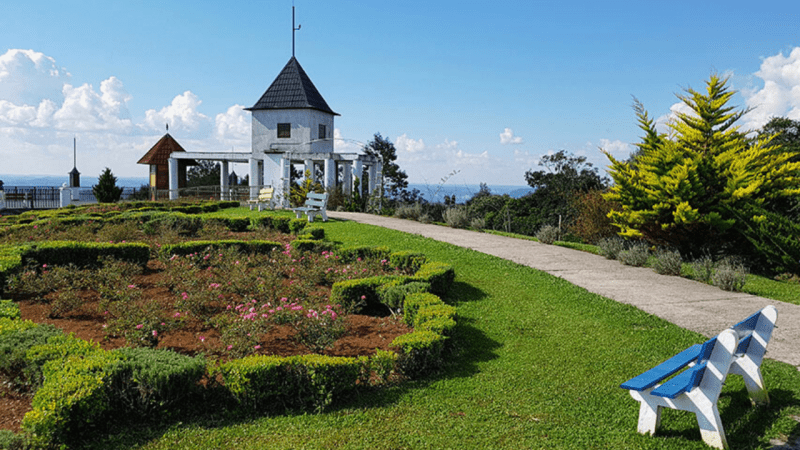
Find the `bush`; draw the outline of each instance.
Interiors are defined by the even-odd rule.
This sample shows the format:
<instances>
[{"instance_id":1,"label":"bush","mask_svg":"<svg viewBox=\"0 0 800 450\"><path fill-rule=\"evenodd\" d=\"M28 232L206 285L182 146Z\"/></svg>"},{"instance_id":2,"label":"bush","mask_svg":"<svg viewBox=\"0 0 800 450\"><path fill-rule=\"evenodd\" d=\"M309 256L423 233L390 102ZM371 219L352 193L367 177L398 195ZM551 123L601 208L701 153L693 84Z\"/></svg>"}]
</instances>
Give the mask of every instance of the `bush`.
<instances>
[{"instance_id":1,"label":"bush","mask_svg":"<svg viewBox=\"0 0 800 450\"><path fill-rule=\"evenodd\" d=\"M195 253L204 252L209 248L232 248L245 253L249 253L266 254L277 248L282 248L282 244L273 241L257 240L248 241L238 240L220 240L216 241L192 241L171 245L166 245L161 248L159 252L162 257L170 257L174 255L183 256Z\"/></svg>"},{"instance_id":2,"label":"bush","mask_svg":"<svg viewBox=\"0 0 800 450\"><path fill-rule=\"evenodd\" d=\"M470 222L470 227L478 231L481 231L486 228L486 220L483 218L473 218Z\"/></svg>"},{"instance_id":3,"label":"bush","mask_svg":"<svg viewBox=\"0 0 800 450\"><path fill-rule=\"evenodd\" d=\"M414 293L406 296L404 303L404 320L407 325L412 326L415 322L417 313L421 308L432 305L438 305L443 304L442 300L436 295L428 293Z\"/></svg>"},{"instance_id":4,"label":"bush","mask_svg":"<svg viewBox=\"0 0 800 450\"><path fill-rule=\"evenodd\" d=\"M445 210L443 215L443 219L447 225L453 228L468 228L470 221L469 214L467 208L461 207L455 207Z\"/></svg>"},{"instance_id":5,"label":"bush","mask_svg":"<svg viewBox=\"0 0 800 450\"><path fill-rule=\"evenodd\" d=\"M206 361L201 357L191 357L166 350L157 350L146 348L120 348L112 352L119 357L118 367L114 370L119 372L118 381L112 388L114 402L119 404L123 409L144 416L159 412L178 404L198 391L198 384L205 373Z\"/></svg>"},{"instance_id":6,"label":"bush","mask_svg":"<svg viewBox=\"0 0 800 450\"><path fill-rule=\"evenodd\" d=\"M430 284L430 292L439 296L443 296L447 293L455 279L455 273L451 265L440 262L433 261L423 264L413 277L413 281L423 281Z\"/></svg>"},{"instance_id":7,"label":"bush","mask_svg":"<svg viewBox=\"0 0 800 450\"><path fill-rule=\"evenodd\" d=\"M217 224L223 226L230 231L235 232L243 232L247 230L251 223L250 219L245 217L213 217L203 219L203 224ZM196 233L199 230L195 230Z\"/></svg>"},{"instance_id":8,"label":"bush","mask_svg":"<svg viewBox=\"0 0 800 450\"><path fill-rule=\"evenodd\" d=\"M541 243L550 245L554 243L558 239L559 235L559 231L557 227L550 225L545 225L538 230L535 236Z\"/></svg>"},{"instance_id":9,"label":"bush","mask_svg":"<svg viewBox=\"0 0 800 450\"><path fill-rule=\"evenodd\" d=\"M61 334L60 330L49 324L22 327L14 332L5 332L0 335L0 375L12 383L15 389L22 391L35 390L41 383L41 368L29 361L27 357L27 351L33 347L46 344L49 338Z\"/></svg>"},{"instance_id":10,"label":"bush","mask_svg":"<svg viewBox=\"0 0 800 450\"><path fill-rule=\"evenodd\" d=\"M694 278L699 281L710 284L714 273L715 263L713 259L710 255L705 255L691 263Z\"/></svg>"},{"instance_id":11,"label":"bush","mask_svg":"<svg viewBox=\"0 0 800 450\"><path fill-rule=\"evenodd\" d=\"M724 290L731 291L740 291L746 282L747 271L744 265L731 258L725 258L718 263L712 278L712 284Z\"/></svg>"},{"instance_id":12,"label":"bush","mask_svg":"<svg viewBox=\"0 0 800 450\"><path fill-rule=\"evenodd\" d=\"M203 218L178 212L160 212L149 216L151 218L144 222L142 226L143 232L148 235L156 235L161 234L166 231L171 231L183 236L194 236L203 226ZM227 227L229 222L222 220L223 224Z\"/></svg>"},{"instance_id":13,"label":"bush","mask_svg":"<svg viewBox=\"0 0 800 450\"><path fill-rule=\"evenodd\" d=\"M368 259L372 258L380 260L384 259L389 260L390 256L390 251L388 247L378 246L357 246L353 247L347 247L341 248L335 251L336 255L341 258L343 262L350 262L355 261L359 258L364 259Z\"/></svg>"},{"instance_id":14,"label":"bush","mask_svg":"<svg viewBox=\"0 0 800 450\"><path fill-rule=\"evenodd\" d=\"M24 440L23 436L14 434L11 430L0 430L0 449L11 450L22 450L24 447Z\"/></svg>"},{"instance_id":15,"label":"bush","mask_svg":"<svg viewBox=\"0 0 800 450\"><path fill-rule=\"evenodd\" d=\"M417 272L422 265L427 261L427 257L423 253L412 251L401 251L392 253L389 258L389 262L391 266L405 272L412 273Z\"/></svg>"},{"instance_id":16,"label":"bush","mask_svg":"<svg viewBox=\"0 0 800 450\"><path fill-rule=\"evenodd\" d=\"M604 238L614 237L618 229L614 227L608 215L612 209L619 209L618 204L605 199L600 190L591 190L587 192L576 194L572 202L576 210L576 216L569 228L570 232L581 238L582 242L595 244Z\"/></svg>"},{"instance_id":17,"label":"bush","mask_svg":"<svg viewBox=\"0 0 800 450\"><path fill-rule=\"evenodd\" d=\"M664 275L680 276L683 261L679 252L675 250L664 250L662 249L656 252L653 268L657 273Z\"/></svg>"},{"instance_id":18,"label":"bush","mask_svg":"<svg viewBox=\"0 0 800 450\"><path fill-rule=\"evenodd\" d=\"M0 300L0 318L16 319L20 319L20 310L18 305L14 302L10 300Z\"/></svg>"},{"instance_id":19,"label":"bush","mask_svg":"<svg viewBox=\"0 0 800 450\"><path fill-rule=\"evenodd\" d=\"M430 284L426 282L409 282L409 280L404 278L398 278L397 280L382 286L378 288L378 295L381 303L393 309L401 308L407 296L411 294L429 292L430 288Z\"/></svg>"},{"instance_id":20,"label":"bush","mask_svg":"<svg viewBox=\"0 0 800 450\"><path fill-rule=\"evenodd\" d=\"M116 186L117 178L114 176L109 168L105 168L99 177L97 185L94 186L92 190L95 197L99 203L114 203L120 200L123 189Z\"/></svg>"},{"instance_id":21,"label":"bush","mask_svg":"<svg viewBox=\"0 0 800 450\"><path fill-rule=\"evenodd\" d=\"M289 229L292 234L298 234L307 226L309 222L305 219L291 219L289 223Z\"/></svg>"},{"instance_id":22,"label":"bush","mask_svg":"<svg viewBox=\"0 0 800 450\"><path fill-rule=\"evenodd\" d=\"M422 374L438 367L442 362L441 356L446 337L432 331L417 331L396 337L391 345L401 350L398 360L398 364L401 371L405 374L410 376Z\"/></svg>"},{"instance_id":23,"label":"bush","mask_svg":"<svg viewBox=\"0 0 800 450\"><path fill-rule=\"evenodd\" d=\"M312 239L320 240L324 239L325 233L325 232L324 228L319 227L315 227L311 226L313 227L308 227L305 229L305 233L311 235Z\"/></svg>"},{"instance_id":24,"label":"bush","mask_svg":"<svg viewBox=\"0 0 800 450\"><path fill-rule=\"evenodd\" d=\"M618 236L602 238L598 243L600 254L608 259L617 259L620 252L626 249L626 241Z\"/></svg>"},{"instance_id":25,"label":"bush","mask_svg":"<svg viewBox=\"0 0 800 450\"><path fill-rule=\"evenodd\" d=\"M419 203L415 203L413 204L409 204L401 205L395 210L394 217L402 219L408 219L418 221L424 215L423 206Z\"/></svg>"},{"instance_id":26,"label":"bush","mask_svg":"<svg viewBox=\"0 0 800 450\"><path fill-rule=\"evenodd\" d=\"M44 264L53 265L64 265L73 264L79 267L90 267L98 265L102 257L117 259L145 266L150 258L150 249L148 245L143 243L124 243L116 244L70 241L48 241L35 244L24 251L21 256L22 266L40 266Z\"/></svg>"},{"instance_id":27,"label":"bush","mask_svg":"<svg viewBox=\"0 0 800 450\"><path fill-rule=\"evenodd\" d=\"M618 253L618 260L623 264L637 267L641 267L645 266L648 260L650 252L646 244L641 243L637 243L630 246L627 250L623 250Z\"/></svg>"},{"instance_id":28,"label":"bush","mask_svg":"<svg viewBox=\"0 0 800 450\"><path fill-rule=\"evenodd\" d=\"M359 311L369 307L374 307L380 304L380 298L378 291L380 287L392 281L393 277L387 276L376 276L366 278L340 281L333 284L329 301L332 304L339 304L349 311Z\"/></svg>"}]
</instances>

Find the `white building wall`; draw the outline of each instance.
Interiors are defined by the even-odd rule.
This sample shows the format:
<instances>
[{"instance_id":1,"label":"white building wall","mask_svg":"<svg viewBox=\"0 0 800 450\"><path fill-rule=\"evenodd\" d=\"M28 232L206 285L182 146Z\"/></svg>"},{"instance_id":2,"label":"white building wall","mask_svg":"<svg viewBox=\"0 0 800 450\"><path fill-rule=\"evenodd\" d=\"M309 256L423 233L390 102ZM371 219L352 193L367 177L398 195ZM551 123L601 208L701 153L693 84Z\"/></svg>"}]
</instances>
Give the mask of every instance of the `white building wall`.
<instances>
[{"instance_id":1,"label":"white building wall","mask_svg":"<svg viewBox=\"0 0 800 450\"><path fill-rule=\"evenodd\" d=\"M258 110L252 111L252 148L254 152L283 151L333 153L333 137L334 115L311 109L288 109L286 110ZM278 123L291 123L291 138L277 138L277 127ZM319 141L319 124L325 124L328 141Z\"/></svg>"}]
</instances>

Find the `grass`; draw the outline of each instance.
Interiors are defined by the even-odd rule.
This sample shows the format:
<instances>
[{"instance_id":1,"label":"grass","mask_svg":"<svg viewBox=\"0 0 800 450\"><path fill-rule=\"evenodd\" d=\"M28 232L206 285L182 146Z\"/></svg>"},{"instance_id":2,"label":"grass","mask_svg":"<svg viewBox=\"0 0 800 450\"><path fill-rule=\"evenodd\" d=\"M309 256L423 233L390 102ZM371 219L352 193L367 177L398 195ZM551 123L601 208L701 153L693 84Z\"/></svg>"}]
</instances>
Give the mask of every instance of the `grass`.
<instances>
[{"instance_id":1,"label":"grass","mask_svg":"<svg viewBox=\"0 0 800 450\"><path fill-rule=\"evenodd\" d=\"M390 388L364 392L322 414L282 415L255 418L226 414L209 417L188 417L177 425L144 424L139 428L120 430L113 436L87 444L87 448L196 449L230 448L245 449L429 449L612 448L705 449L693 414L665 410L662 431L656 438L637 434L638 405L619 384L705 338L639 310L586 291L556 277L494 257L417 236L371 226L333 220L323 225L329 239L348 245L384 244L394 250L416 250L453 265L457 274L455 286L445 300L458 307L459 321L448 363L438 375ZM791 416L800 416L800 372L792 366L767 359L762 368L773 403L769 407L751 408L741 377L729 376L719 403L731 448L770 448L769 440L800 433L800 426ZM241 209L227 213L251 214Z\"/></svg>"}]
</instances>

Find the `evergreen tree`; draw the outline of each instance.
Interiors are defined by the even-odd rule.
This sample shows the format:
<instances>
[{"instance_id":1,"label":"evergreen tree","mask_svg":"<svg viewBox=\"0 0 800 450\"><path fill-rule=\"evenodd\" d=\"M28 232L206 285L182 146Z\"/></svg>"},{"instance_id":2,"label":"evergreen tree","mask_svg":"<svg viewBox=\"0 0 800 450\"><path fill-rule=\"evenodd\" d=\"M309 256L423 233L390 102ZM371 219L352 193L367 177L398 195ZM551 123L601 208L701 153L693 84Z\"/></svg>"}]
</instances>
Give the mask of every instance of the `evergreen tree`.
<instances>
[{"instance_id":1,"label":"evergreen tree","mask_svg":"<svg viewBox=\"0 0 800 450\"><path fill-rule=\"evenodd\" d=\"M389 198L404 200L409 194L407 191L408 184L407 175L404 171L400 170L399 166L395 161L397 160L396 149L393 143L387 139L382 137L380 133L376 133L371 141L369 141L363 150L368 155L380 158L382 164L383 180L385 191Z\"/></svg>"},{"instance_id":2,"label":"evergreen tree","mask_svg":"<svg viewBox=\"0 0 800 450\"><path fill-rule=\"evenodd\" d=\"M745 252L776 267L800 260L800 242L791 239L781 241L764 233L796 234L790 223L781 221L769 227L761 226L774 212L771 207L774 202L800 194L800 163L791 161L798 154L771 144L771 136L748 139L735 124L748 110L737 111L727 104L735 92L726 88L727 80L713 75L707 83L705 93L689 89L679 98L692 112L677 114L677 119L670 123L670 134L660 134L639 103L634 108L645 136L638 146L639 152L631 163L619 162L606 152L611 164L609 173L616 183L605 197L621 205L608 215L624 236L646 239L651 242L676 248L686 255L698 255L705 250L714 252L739 253Z\"/></svg>"},{"instance_id":3,"label":"evergreen tree","mask_svg":"<svg viewBox=\"0 0 800 450\"><path fill-rule=\"evenodd\" d=\"M221 171L220 164L209 160L199 160L197 164L189 168L187 172L187 187L218 186L220 183L220 175Z\"/></svg>"},{"instance_id":4,"label":"evergreen tree","mask_svg":"<svg viewBox=\"0 0 800 450\"><path fill-rule=\"evenodd\" d=\"M114 176L109 168L105 168L99 177L98 184L93 187L93 194L99 203L114 203L120 200L123 189L116 186L117 177Z\"/></svg>"}]
</instances>

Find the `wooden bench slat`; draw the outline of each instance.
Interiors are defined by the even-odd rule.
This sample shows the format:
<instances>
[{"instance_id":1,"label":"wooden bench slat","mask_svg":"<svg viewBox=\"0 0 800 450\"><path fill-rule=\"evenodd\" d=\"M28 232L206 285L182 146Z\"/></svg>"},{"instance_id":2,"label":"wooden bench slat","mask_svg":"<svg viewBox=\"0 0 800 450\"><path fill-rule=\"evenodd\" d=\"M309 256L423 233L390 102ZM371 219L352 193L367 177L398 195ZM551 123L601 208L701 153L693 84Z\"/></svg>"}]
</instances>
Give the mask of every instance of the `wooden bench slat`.
<instances>
[{"instance_id":1,"label":"wooden bench slat","mask_svg":"<svg viewBox=\"0 0 800 450\"><path fill-rule=\"evenodd\" d=\"M707 362L704 362L688 369L651 391L652 395L673 399L684 392L688 392L698 385L707 366Z\"/></svg>"},{"instance_id":2,"label":"wooden bench slat","mask_svg":"<svg viewBox=\"0 0 800 450\"><path fill-rule=\"evenodd\" d=\"M691 362L696 360L700 355L702 348L702 344L695 344L655 367L627 381L620 386L625 389L640 391L647 389L655 385L684 368Z\"/></svg>"}]
</instances>

